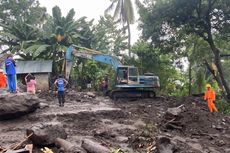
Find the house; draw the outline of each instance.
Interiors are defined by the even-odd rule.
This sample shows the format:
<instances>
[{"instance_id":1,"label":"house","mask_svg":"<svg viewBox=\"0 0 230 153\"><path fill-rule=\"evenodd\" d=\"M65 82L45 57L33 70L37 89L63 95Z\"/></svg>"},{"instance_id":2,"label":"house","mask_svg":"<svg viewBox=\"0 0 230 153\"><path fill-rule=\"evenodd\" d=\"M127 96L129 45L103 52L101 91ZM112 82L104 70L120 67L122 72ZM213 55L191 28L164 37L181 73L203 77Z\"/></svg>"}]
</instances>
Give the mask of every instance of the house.
<instances>
[{"instance_id":1,"label":"house","mask_svg":"<svg viewBox=\"0 0 230 153\"><path fill-rule=\"evenodd\" d=\"M44 91L49 90L49 86L50 74L52 71L52 61L48 60L49 61L17 61L16 64L16 70L18 83L20 83L20 81L24 84L25 84L24 77L29 73L33 74L35 77L37 82L36 89Z\"/></svg>"}]
</instances>

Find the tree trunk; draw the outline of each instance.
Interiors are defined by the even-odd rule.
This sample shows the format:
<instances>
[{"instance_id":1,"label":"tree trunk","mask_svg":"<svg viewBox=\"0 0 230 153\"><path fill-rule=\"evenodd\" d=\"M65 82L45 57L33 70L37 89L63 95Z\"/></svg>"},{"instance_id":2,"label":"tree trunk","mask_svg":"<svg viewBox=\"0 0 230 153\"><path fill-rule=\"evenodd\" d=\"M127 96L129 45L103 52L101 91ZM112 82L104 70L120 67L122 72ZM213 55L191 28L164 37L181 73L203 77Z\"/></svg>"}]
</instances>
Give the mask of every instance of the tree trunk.
<instances>
[{"instance_id":1,"label":"tree trunk","mask_svg":"<svg viewBox=\"0 0 230 153\"><path fill-rule=\"evenodd\" d=\"M217 49L212 38L211 32L209 32L208 35L208 40L207 40L209 44L214 55L214 62L217 68L219 77L220 77L221 85L222 83L225 90L227 98L227 99L230 103L230 88L224 76L222 65L220 59L220 52L218 48ZM218 83L220 83L219 81Z\"/></svg>"},{"instance_id":2,"label":"tree trunk","mask_svg":"<svg viewBox=\"0 0 230 153\"><path fill-rule=\"evenodd\" d=\"M65 153L86 153L86 151L82 150L84 149L72 143L60 138L56 138L58 139L55 139L55 145L64 149Z\"/></svg>"},{"instance_id":3,"label":"tree trunk","mask_svg":"<svg viewBox=\"0 0 230 153\"><path fill-rule=\"evenodd\" d=\"M210 46L211 49L214 55L214 62L217 68L218 73L217 75L219 76L220 80L220 82L217 82L222 84L225 90L227 98L227 99L230 103L230 88L224 76L222 65L220 59L220 51L215 45L212 35L211 17L211 12L213 5L215 2L216 1L211 2L211 0L209 0L208 3L208 7L206 19L207 24L205 28L207 29L207 38L206 40ZM215 78L215 74L214 72L214 76Z\"/></svg>"},{"instance_id":4,"label":"tree trunk","mask_svg":"<svg viewBox=\"0 0 230 153\"><path fill-rule=\"evenodd\" d=\"M102 145L98 142L88 139L84 139L82 142L82 143L81 147L85 149L87 151L91 153L108 153L112 151L106 147Z\"/></svg>"},{"instance_id":5,"label":"tree trunk","mask_svg":"<svg viewBox=\"0 0 230 153\"><path fill-rule=\"evenodd\" d=\"M56 58L56 56L57 50L56 52L57 48L56 43L53 48L53 54L52 58L53 62L53 71L54 75L57 75L58 72L57 67L57 63L55 62Z\"/></svg>"},{"instance_id":6,"label":"tree trunk","mask_svg":"<svg viewBox=\"0 0 230 153\"><path fill-rule=\"evenodd\" d=\"M227 101L228 99L225 93L224 92L224 88L221 80L219 76L217 75L215 75L215 74L211 67L208 63L206 59L204 62L204 63L209 71L211 72L214 77L215 80L217 81L218 85L222 92L222 95Z\"/></svg>"},{"instance_id":7,"label":"tree trunk","mask_svg":"<svg viewBox=\"0 0 230 153\"><path fill-rule=\"evenodd\" d=\"M128 52L130 58L131 56L131 35L130 24L131 23L127 22L128 32Z\"/></svg>"},{"instance_id":8,"label":"tree trunk","mask_svg":"<svg viewBox=\"0 0 230 153\"><path fill-rule=\"evenodd\" d=\"M192 85L191 87L192 76L190 75L192 75L192 71L191 66L192 68L191 63L189 63L189 92L188 93L190 97L191 93L191 89Z\"/></svg>"}]
</instances>

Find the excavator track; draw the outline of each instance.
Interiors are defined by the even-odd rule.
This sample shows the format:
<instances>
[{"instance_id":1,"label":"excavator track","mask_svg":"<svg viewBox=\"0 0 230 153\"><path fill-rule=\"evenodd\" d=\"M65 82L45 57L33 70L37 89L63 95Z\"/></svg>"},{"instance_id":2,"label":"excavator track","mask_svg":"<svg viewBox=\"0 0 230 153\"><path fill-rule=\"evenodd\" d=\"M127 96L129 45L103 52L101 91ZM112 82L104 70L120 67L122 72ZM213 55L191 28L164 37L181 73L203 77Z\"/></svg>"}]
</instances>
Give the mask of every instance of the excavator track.
<instances>
[{"instance_id":1,"label":"excavator track","mask_svg":"<svg viewBox=\"0 0 230 153\"><path fill-rule=\"evenodd\" d=\"M118 89L110 91L109 95L113 100L117 100L121 98L155 98L156 96L156 95L155 91L151 90L145 90L129 89Z\"/></svg>"}]
</instances>

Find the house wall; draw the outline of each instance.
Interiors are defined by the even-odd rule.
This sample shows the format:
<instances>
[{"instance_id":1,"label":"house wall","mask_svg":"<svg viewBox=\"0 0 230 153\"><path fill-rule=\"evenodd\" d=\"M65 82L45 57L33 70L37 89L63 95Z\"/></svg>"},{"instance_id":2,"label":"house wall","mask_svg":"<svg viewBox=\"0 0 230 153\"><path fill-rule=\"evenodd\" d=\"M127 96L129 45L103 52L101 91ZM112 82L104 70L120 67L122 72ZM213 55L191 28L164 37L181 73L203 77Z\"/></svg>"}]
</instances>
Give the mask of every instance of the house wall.
<instances>
[{"instance_id":1,"label":"house wall","mask_svg":"<svg viewBox=\"0 0 230 153\"><path fill-rule=\"evenodd\" d=\"M47 73L43 73L45 74L34 74L34 75L36 79L37 85L36 86L36 90L40 90L44 91L49 90L49 74Z\"/></svg>"}]
</instances>

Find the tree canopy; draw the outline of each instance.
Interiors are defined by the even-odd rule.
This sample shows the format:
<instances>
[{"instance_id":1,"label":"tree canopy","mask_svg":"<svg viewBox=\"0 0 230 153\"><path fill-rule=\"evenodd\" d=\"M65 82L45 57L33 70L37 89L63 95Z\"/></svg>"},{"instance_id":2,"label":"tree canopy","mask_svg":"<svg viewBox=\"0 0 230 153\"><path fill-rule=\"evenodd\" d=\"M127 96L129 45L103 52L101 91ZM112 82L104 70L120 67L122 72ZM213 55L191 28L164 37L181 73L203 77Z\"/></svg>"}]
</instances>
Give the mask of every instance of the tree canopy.
<instances>
[{"instance_id":1,"label":"tree canopy","mask_svg":"<svg viewBox=\"0 0 230 153\"><path fill-rule=\"evenodd\" d=\"M175 55L182 51L188 51L185 49L178 49L179 46L183 46L183 43L187 41L187 39L193 35L195 35L201 38L208 44L209 48L209 53L212 57L210 60L203 58L204 61L211 72L213 72L212 63L215 64L217 73L212 73L214 78L218 83L220 87L227 96L228 99L230 99L230 90L229 85L226 80L226 76L224 74L220 56L222 53L222 48L217 46L217 40L221 39L222 40L229 41L229 37L230 31L229 32L230 16L230 1L226 0L216 1L218 0L157 0L153 2L148 0L144 4L138 3L139 7L140 18L141 22L140 27L143 31L143 38L147 40L151 39L151 43L155 46L162 46L168 52L173 52Z\"/></svg>"},{"instance_id":2,"label":"tree canopy","mask_svg":"<svg viewBox=\"0 0 230 153\"><path fill-rule=\"evenodd\" d=\"M138 12L140 16L139 21L139 28L142 32L140 39L132 47L130 43L130 25L135 21L132 2L131 0L111 0L111 4L100 19L96 22L88 20L85 16L76 18L75 9L70 9L66 16L63 16L61 9L56 5L52 10L52 14L48 14L45 7L41 7L38 0L27 0L15 1L1 0L0 5L0 43L3 54L9 51L18 55L27 60L45 59L54 60L54 74L59 73L63 70L64 54L68 46L73 43L75 45L102 51L103 53L118 56L124 64L130 65L134 65L140 68L140 74L152 73L160 77L161 85L160 93L164 94L182 96L188 94L203 92L205 82L211 82L222 91L223 95L230 100L229 77L230 72L228 69L229 65L230 17L230 0L146 0L142 3L137 0ZM111 73L112 71L110 67L96 62L90 62L84 59L78 59L74 64L74 71L73 76L78 78L78 82L87 82L87 80L93 80L94 87L98 89L99 83L103 76L108 75L115 79L115 75ZM133 52L133 56L126 56L122 51L128 50ZM113 11L112 16L107 13Z\"/></svg>"}]
</instances>

